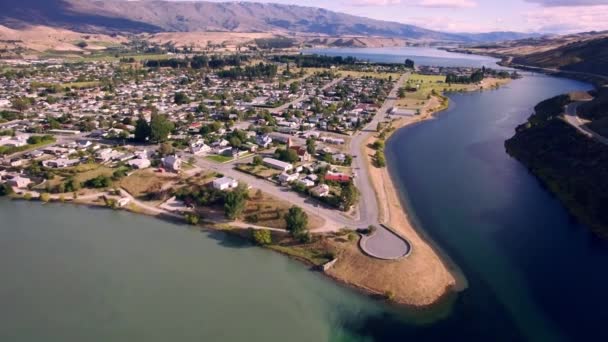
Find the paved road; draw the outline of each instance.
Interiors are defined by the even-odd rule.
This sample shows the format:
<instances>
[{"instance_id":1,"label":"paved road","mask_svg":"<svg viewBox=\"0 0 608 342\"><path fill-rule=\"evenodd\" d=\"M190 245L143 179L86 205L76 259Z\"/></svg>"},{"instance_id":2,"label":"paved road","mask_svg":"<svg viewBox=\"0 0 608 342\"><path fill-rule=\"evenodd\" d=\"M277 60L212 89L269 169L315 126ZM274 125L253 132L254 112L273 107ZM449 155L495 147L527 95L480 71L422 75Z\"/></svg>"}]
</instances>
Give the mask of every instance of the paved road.
<instances>
[{"instance_id":1,"label":"paved road","mask_svg":"<svg viewBox=\"0 0 608 342\"><path fill-rule=\"evenodd\" d=\"M352 137L350 147L353 158L353 163L352 165L356 175L355 179L355 183L361 194L361 198L365 200L360 204L359 209L361 225L365 227L372 224L376 225L379 221L379 206L374 188L371 182L369 170L365 161L364 151L365 143L371 135L375 134L378 123L384 119L388 112L395 105L398 90L406 81L409 77L409 73L405 73L397 82L392 90L389 94L385 102L371 122L363 128L361 132Z\"/></svg>"},{"instance_id":2,"label":"paved road","mask_svg":"<svg viewBox=\"0 0 608 342\"><path fill-rule=\"evenodd\" d=\"M593 139L606 145L608 145L608 138L605 137L593 131L585 125L589 122L581 119L577 114L577 109L584 101L581 102L575 102L567 105L565 109L564 117L563 117L566 122L577 129L580 132L588 137Z\"/></svg>"},{"instance_id":3,"label":"paved road","mask_svg":"<svg viewBox=\"0 0 608 342\"><path fill-rule=\"evenodd\" d=\"M398 259L407 256L411 250L411 246L408 241L381 225L371 236L363 236L360 241L360 248L367 254L378 259L391 260Z\"/></svg>"}]
</instances>

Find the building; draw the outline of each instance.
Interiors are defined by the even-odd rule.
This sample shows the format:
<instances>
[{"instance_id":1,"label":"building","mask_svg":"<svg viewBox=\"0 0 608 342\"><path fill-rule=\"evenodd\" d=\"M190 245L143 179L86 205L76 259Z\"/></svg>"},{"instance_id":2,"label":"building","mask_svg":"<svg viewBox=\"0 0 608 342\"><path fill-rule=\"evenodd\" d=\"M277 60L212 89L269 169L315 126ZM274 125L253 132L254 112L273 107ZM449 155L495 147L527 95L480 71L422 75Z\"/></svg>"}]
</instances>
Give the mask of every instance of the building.
<instances>
[{"instance_id":1,"label":"building","mask_svg":"<svg viewBox=\"0 0 608 342\"><path fill-rule=\"evenodd\" d=\"M25 188L32 183L30 179L25 177L17 176L15 176L7 181L6 183L10 186L18 188Z\"/></svg>"},{"instance_id":2,"label":"building","mask_svg":"<svg viewBox=\"0 0 608 342\"><path fill-rule=\"evenodd\" d=\"M44 167L53 168L64 168L74 166L80 163L81 162L77 159L73 159L57 158L59 159L46 160L42 162L42 163Z\"/></svg>"},{"instance_id":3,"label":"building","mask_svg":"<svg viewBox=\"0 0 608 342\"><path fill-rule=\"evenodd\" d=\"M263 148L267 148L271 145L273 140L270 136L266 135L258 135L256 138L256 144L261 147Z\"/></svg>"},{"instance_id":4,"label":"building","mask_svg":"<svg viewBox=\"0 0 608 342\"><path fill-rule=\"evenodd\" d=\"M341 183L347 183L351 180L350 176L342 173L333 173L329 172L325 175L324 179L327 181L331 181Z\"/></svg>"},{"instance_id":5,"label":"building","mask_svg":"<svg viewBox=\"0 0 608 342\"><path fill-rule=\"evenodd\" d=\"M299 174L295 173L293 174L281 173L278 178L281 183L283 184L292 182L297 180L299 176Z\"/></svg>"},{"instance_id":6,"label":"building","mask_svg":"<svg viewBox=\"0 0 608 342\"><path fill-rule=\"evenodd\" d=\"M182 164L182 160L178 156L172 155L162 159L162 164L165 169L171 171L175 172L179 172L181 169Z\"/></svg>"},{"instance_id":7,"label":"building","mask_svg":"<svg viewBox=\"0 0 608 342\"><path fill-rule=\"evenodd\" d=\"M238 186L238 182L235 180L231 178L227 177L223 177L221 178L215 179L212 183L213 188L219 190L224 191L230 189L236 188Z\"/></svg>"},{"instance_id":8,"label":"building","mask_svg":"<svg viewBox=\"0 0 608 342\"><path fill-rule=\"evenodd\" d=\"M127 162L127 164L135 169L143 169L147 168L151 166L151 162L149 159L145 158L136 158L138 159L133 159Z\"/></svg>"},{"instance_id":9,"label":"building","mask_svg":"<svg viewBox=\"0 0 608 342\"><path fill-rule=\"evenodd\" d=\"M291 170L293 169L293 165L289 163L285 162L272 158L264 158L263 160L263 164L268 167L286 172Z\"/></svg>"},{"instance_id":10,"label":"building","mask_svg":"<svg viewBox=\"0 0 608 342\"><path fill-rule=\"evenodd\" d=\"M315 187L310 190L313 195L319 197L326 197L330 194L330 190L329 186L325 184L322 184Z\"/></svg>"}]
</instances>

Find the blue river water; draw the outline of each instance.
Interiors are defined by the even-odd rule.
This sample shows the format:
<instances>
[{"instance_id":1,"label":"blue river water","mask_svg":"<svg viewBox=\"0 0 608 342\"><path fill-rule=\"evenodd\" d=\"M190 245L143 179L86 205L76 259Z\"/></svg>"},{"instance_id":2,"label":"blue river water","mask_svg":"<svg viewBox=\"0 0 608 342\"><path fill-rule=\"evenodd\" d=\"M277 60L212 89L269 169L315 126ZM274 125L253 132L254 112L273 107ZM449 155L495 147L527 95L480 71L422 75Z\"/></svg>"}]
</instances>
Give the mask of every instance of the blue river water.
<instances>
[{"instance_id":1,"label":"blue river water","mask_svg":"<svg viewBox=\"0 0 608 342\"><path fill-rule=\"evenodd\" d=\"M607 341L605 306L608 302L608 274L602 270L608 263L608 246L571 218L565 209L524 167L505 153L503 143L531 112L534 105L544 99L567 91L590 89L590 85L576 81L527 73L524 77L498 90L450 95L451 107L432 120L397 131L386 144L388 166L419 229L459 266L467 280L468 288L435 308L419 311L389 306L341 286L284 257L218 233L193 231L187 227L129 213L54 204L0 200L0 341L391 341Z\"/></svg>"}]
</instances>

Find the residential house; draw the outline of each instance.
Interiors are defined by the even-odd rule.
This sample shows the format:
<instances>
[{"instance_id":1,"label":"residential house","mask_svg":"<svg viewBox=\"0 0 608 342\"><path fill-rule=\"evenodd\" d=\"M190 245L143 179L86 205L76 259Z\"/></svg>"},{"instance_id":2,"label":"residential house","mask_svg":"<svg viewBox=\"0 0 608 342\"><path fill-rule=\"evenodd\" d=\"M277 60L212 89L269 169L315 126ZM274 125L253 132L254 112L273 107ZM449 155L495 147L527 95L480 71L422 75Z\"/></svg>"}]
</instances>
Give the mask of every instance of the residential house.
<instances>
[{"instance_id":1,"label":"residential house","mask_svg":"<svg viewBox=\"0 0 608 342\"><path fill-rule=\"evenodd\" d=\"M263 164L271 168L283 171L284 172L289 171L293 169L293 165L289 163L285 162L272 158L264 158L263 160Z\"/></svg>"},{"instance_id":2,"label":"residential house","mask_svg":"<svg viewBox=\"0 0 608 342\"><path fill-rule=\"evenodd\" d=\"M235 180L231 178L227 177L221 177L223 178L215 179L212 183L213 188L219 190L224 191L230 189L235 188L238 186L238 182Z\"/></svg>"},{"instance_id":3,"label":"residential house","mask_svg":"<svg viewBox=\"0 0 608 342\"><path fill-rule=\"evenodd\" d=\"M165 169L171 171L175 172L179 172L181 170L182 162L181 158L177 156L173 155L172 155L162 159L162 164Z\"/></svg>"},{"instance_id":4,"label":"residential house","mask_svg":"<svg viewBox=\"0 0 608 342\"><path fill-rule=\"evenodd\" d=\"M330 194L330 190L329 186L325 184L322 184L315 187L310 190L313 195L319 197L326 197Z\"/></svg>"}]
</instances>

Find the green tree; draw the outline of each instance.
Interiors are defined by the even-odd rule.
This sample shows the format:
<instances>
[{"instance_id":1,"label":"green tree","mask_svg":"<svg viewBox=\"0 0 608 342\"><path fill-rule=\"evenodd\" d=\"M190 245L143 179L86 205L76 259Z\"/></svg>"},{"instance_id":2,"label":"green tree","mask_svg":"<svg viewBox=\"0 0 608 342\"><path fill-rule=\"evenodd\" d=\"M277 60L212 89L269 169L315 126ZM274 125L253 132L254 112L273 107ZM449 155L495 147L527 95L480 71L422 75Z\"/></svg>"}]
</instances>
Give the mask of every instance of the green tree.
<instances>
[{"instance_id":1,"label":"green tree","mask_svg":"<svg viewBox=\"0 0 608 342\"><path fill-rule=\"evenodd\" d=\"M179 105L186 104L190 103L190 99L185 93L181 92L177 92L174 96L174 103Z\"/></svg>"},{"instance_id":2,"label":"green tree","mask_svg":"<svg viewBox=\"0 0 608 342\"><path fill-rule=\"evenodd\" d=\"M196 225L198 224L200 219L198 215L190 213L188 213L185 215L185 219L188 224L192 225Z\"/></svg>"},{"instance_id":3,"label":"green tree","mask_svg":"<svg viewBox=\"0 0 608 342\"><path fill-rule=\"evenodd\" d=\"M244 210L246 205L247 195L247 186L244 184L240 184L237 188L227 194L225 198L224 203L225 216L229 219L234 220L241 216Z\"/></svg>"},{"instance_id":4,"label":"green tree","mask_svg":"<svg viewBox=\"0 0 608 342\"><path fill-rule=\"evenodd\" d=\"M234 136L229 139L230 146L231 145L233 148L237 148L241 146L242 142L238 137Z\"/></svg>"},{"instance_id":5,"label":"green tree","mask_svg":"<svg viewBox=\"0 0 608 342\"><path fill-rule=\"evenodd\" d=\"M12 100L11 101L11 107L20 112L22 112L26 110L30 107L32 101L27 98L23 97L17 97Z\"/></svg>"},{"instance_id":6,"label":"green tree","mask_svg":"<svg viewBox=\"0 0 608 342\"><path fill-rule=\"evenodd\" d=\"M307 152L310 154L314 154L316 151L316 143L314 139L313 138L309 138L306 140L306 144Z\"/></svg>"},{"instance_id":7,"label":"green tree","mask_svg":"<svg viewBox=\"0 0 608 342\"><path fill-rule=\"evenodd\" d=\"M402 87L400 87L398 91L398 97L402 99L406 97L406 88Z\"/></svg>"},{"instance_id":8,"label":"green tree","mask_svg":"<svg viewBox=\"0 0 608 342\"><path fill-rule=\"evenodd\" d=\"M13 194L13 190L11 186L7 184L0 184L0 197L5 196L7 196Z\"/></svg>"},{"instance_id":9,"label":"green tree","mask_svg":"<svg viewBox=\"0 0 608 342\"><path fill-rule=\"evenodd\" d=\"M380 150L377 150L374 156L375 166L378 167L384 167L386 166L386 162L384 152Z\"/></svg>"},{"instance_id":10,"label":"green tree","mask_svg":"<svg viewBox=\"0 0 608 342\"><path fill-rule=\"evenodd\" d=\"M255 156L253 159L253 165L258 166L262 164L263 162L263 158L259 156Z\"/></svg>"},{"instance_id":11,"label":"green tree","mask_svg":"<svg viewBox=\"0 0 608 342\"><path fill-rule=\"evenodd\" d=\"M308 230L308 215L300 207L294 206L287 211L284 217L286 224L287 229L293 237L301 241L308 241L310 237Z\"/></svg>"},{"instance_id":12,"label":"green tree","mask_svg":"<svg viewBox=\"0 0 608 342\"><path fill-rule=\"evenodd\" d=\"M272 235L270 231L268 230L254 230L252 236L253 234L253 240L254 240L256 244L263 246L272 244Z\"/></svg>"},{"instance_id":13,"label":"green tree","mask_svg":"<svg viewBox=\"0 0 608 342\"><path fill-rule=\"evenodd\" d=\"M295 94L296 93L300 90L300 86L299 82L295 81L291 83L290 82L289 90L291 94Z\"/></svg>"},{"instance_id":14,"label":"green tree","mask_svg":"<svg viewBox=\"0 0 608 342\"><path fill-rule=\"evenodd\" d=\"M354 182L349 182L342 187L340 195L340 202L344 210L347 211L354 205L358 203L360 196L359 191L353 183Z\"/></svg>"},{"instance_id":15,"label":"green tree","mask_svg":"<svg viewBox=\"0 0 608 342\"><path fill-rule=\"evenodd\" d=\"M410 69L414 69L415 67L415 63L414 61L410 59L406 59L405 62L405 67Z\"/></svg>"},{"instance_id":16,"label":"green tree","mask_svg":"<svg viewBox=\"0 0 608 342\"><path fill-rule=\"evenodd\" d=\"M280 160L291 163L298 161L299 157L296 151L292 149L277 149L275 152L275 157Z\"/></svg>"},{"instance_id":17,"label":"green tree","mask_svg":"<svg viewBox=\"0 0 608 342\"><path fill-rule=\"evenodd\" d=\"M50 194L46 193L41 193L39 198L41 201L46 203L50 201L51 197L50 199Z\"/></svg>"},{"instance_id":18,"label":"green tree","mask_svg":"<svg viewBox=\"0 0 608 342\"><path fill-rule=\"evenodd\" d=\"M161 156L165 156L173 154L175 149L174 148L169 142L165 142L160 144L158 151Z\"/></svg>"},{"instance_id":19,"label":"green tree","mask_svg":"<svg viewBox=\"0 0 608 342\"><path fill-rule=\"evenodd\" d=\"M157 114L153 114L151 118L150 127L150 141L157 143L166 141L168 139L169 135L174 129L174 124L170 121L166 115Z\"/></svg>"},{"instance_id":20,"label":"green tree","mask_svg":"<svg viewBox=\"0 0 608 342\"><path fill-rule=\"evenodd\" d=\"M140 116L136 122L134 136L135 134L135 140L139 142L146 142L150 137L150 133L151 131L150 126L143 116Z\"/></svg>"}]
</instances>

